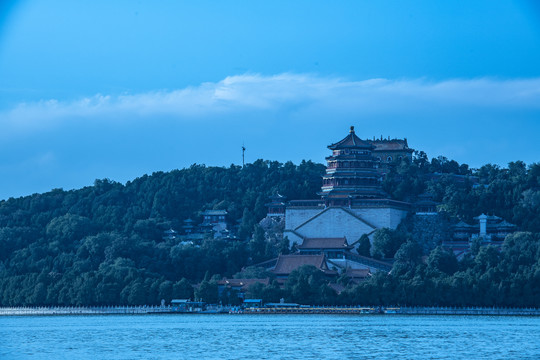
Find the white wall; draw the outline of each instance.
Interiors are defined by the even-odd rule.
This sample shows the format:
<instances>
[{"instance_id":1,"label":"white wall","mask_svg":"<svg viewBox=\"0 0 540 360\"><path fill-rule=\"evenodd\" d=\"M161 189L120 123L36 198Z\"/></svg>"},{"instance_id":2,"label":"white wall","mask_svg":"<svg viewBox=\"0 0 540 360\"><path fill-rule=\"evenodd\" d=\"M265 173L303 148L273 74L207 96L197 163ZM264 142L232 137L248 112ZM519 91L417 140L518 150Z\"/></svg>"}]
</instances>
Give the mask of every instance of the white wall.
<instances>
[{"instance_id":1,"label":"white wall","mask_svg":"<svg viewBox=\"0 0 540 360\"><path fill-rule=\"evenodd\" d=\"M331 207L326 209L306 208L287 208L286 212L284 236L288 236L291 246L294 241L298 244L302 244L302 238L292 232L292 229L301 236L312 238L321 238L325 237L334 238L345 236L349 244L351 244L358 240L363 234L367 234L378 228L388 227L395 230L402 220L407 215L407 211L388 207L384 208L351 208ZM357 217L350 214L352 211ZM367 224L361 220L367 221Z\"/></svg>"}]
</instances>

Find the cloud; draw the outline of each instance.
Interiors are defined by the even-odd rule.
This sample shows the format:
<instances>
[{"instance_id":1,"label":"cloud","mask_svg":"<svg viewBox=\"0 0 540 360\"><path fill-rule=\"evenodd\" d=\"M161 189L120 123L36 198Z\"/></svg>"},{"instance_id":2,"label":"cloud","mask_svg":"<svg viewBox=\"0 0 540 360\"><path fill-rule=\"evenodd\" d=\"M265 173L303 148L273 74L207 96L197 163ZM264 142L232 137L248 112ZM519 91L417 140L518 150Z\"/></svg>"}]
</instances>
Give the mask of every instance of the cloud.
<instances>
[{"instance_id":1,"label":"cloud","mask_svg":"<svg viewBox=\"0 0 540 360\"><path fill-rule=\"evenodd\" d=\"M487 78L473 79L456 79L436 82L423 79L371 79L360 81L351 81L343 78L323 77L317 75L284 73L272 76L250 74L231 76L214 83L204 83L197 87L113 96L100 94L74 101L64 101L60 99L54 99L22 104L0 113L0 124L5 129L31 131L55 126L67 122L84 121L150 119L165 116L181 119L197 119L225 114L259 111L286 111L291 108L322 109L339 113L348 112L358 116L400 113L411 115L443 109L478 109L483 111L518 110L540 110L540 78L504 80Z\"/></svg>"}]
</instances>

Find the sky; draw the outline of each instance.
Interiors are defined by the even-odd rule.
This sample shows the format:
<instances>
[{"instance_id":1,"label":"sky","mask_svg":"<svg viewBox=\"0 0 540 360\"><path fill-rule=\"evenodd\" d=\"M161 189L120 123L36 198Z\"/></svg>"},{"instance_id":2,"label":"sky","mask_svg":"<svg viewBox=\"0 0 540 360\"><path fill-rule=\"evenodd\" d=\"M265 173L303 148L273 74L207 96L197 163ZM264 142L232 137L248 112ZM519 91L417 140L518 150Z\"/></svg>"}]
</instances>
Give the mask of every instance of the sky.
<instances>
[{"instance_id":1,"label":"sky","mask_svg":"<svg viewBox=\"0 0 540 360\"><path fill-rule=\"evenodd\" d=\"M529 164L540 161L540 10L537 0L418 1L266 1L80 0L2 0L0 4L0 199L45 192L55 188L72 189L92 185L95 179L108 178L122 183L151 172L185 168L196 162L216 167L242 163L241 145L245 145L247 163L260 159L299 162L304 159L323 163L329 152L326 146L344 138L352 124L361 138L386 137L407 138L410 147L427 152L429 157L444 156L477 168L489 162L504 167L511 161L522 160Z\"/></svg>"}]
</instances>

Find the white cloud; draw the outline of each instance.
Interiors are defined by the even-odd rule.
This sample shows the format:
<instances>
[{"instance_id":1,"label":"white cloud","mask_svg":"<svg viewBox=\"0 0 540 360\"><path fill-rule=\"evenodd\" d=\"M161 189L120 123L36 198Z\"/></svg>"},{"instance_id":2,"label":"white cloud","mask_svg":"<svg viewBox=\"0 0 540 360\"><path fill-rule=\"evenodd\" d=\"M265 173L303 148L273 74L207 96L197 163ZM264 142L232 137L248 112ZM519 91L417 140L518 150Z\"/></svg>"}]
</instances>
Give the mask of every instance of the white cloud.
<instances>
[{"instance_id":1,"label":"white cloud","mask_svg":"<svg viewBox=\"0 0 540 360\"><path fill-rule=\"evenodd\" d=\"M154 118L163 115L183 119L198 118L226 113L247 112L255 110L270 111L282 111L292 107L301 107L351 112L359 116L397 112L411 115L437 108L474 108L497 111L501 109L535 111L540 109L540 78L505 80L484 78L478 79L457 79L437 82L423 79L403 80L373 79L358 81L304 74L285 73L273 76L250 74L227 77L218 83L204 83L199 86L169 91L162 91L114 96L97 95L75 101L65 101L54 99L31 103L23 103L10 110L0 113L0 125L5 129L31 131L58 125L66 121L112 119Z\"/></svg>"}]
</instances>

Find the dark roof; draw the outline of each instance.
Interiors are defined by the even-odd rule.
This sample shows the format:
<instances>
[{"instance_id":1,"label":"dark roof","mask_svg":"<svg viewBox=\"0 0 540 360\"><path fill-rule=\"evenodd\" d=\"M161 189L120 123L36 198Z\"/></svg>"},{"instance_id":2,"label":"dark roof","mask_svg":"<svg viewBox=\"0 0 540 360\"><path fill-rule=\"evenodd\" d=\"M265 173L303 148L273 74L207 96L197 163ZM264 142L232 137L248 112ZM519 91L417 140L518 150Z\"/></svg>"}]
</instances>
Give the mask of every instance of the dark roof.
<instances>
[{"instance_id":1,"label":"dark roof","mask_svg":"<svg viewBox=\"0 0 540 360\"><path fill-rule=\"evenodd\" d=\"M346 249L350 248L345 237L339 238L306 238L300 246L297 247L300 249Z\"/></svg>"},{"instance_id":2,"label":"dark roof","mask_svg":"<svg viewBox=\"0 0 540 360\"><path fill-rule=\"evenodd\" d=\"M279 255L275 268L271 271L276 274L287 275L296 269L304 265L311 265L326 273L335 273L332 271L328 270L325 259L325 255Z\"/></svg>"},{"instance_id":3,"label":"dark roof","mask_svg":"<svg viewBox=\"0 0 540 360\"><path fill-rule=\"evenodd\" d=\"M347 269L346 274L348 276L352 278L367 278L371 273L369 269Z\"/></svg>"},{"instance_id":4,"label":"dark roof","mask_svg":"<svg viewBox=\"0 0 540 360\"><path fill-rule=\"evenodd\" d=\"M367 142L362 140L356 135L354 130L354 126L351 126L350 132L345 138L338 142L328 146L329 149L333 150L345 148L356 148L373 149L374 146Z\"/></svg>"},{"instance_id":5,"label":"dark roof","mask_svg":"<svg viewBox=\"0 0 540 360\"><path fill-rule=\"evenodd\" d=\"M468 224L463 221L461 221L454 225L454 228L474 228L478 226L470 225Z\"/></svg>"},{"instance_id":6,"label":"dark roof","mask_svg":"<svg viewBox=\"0 0 540 360\"><path fill-rule=\"evenodd\" d=\"M202 215L227 215L227 211L225 210L207 210L203 212Z\"/></svg>"},{"instance_id":7,"label":"dark roof","mask_svg":"<svg viewBox=\"0 0 540 360\"><path fill-rule=\"evenodd\" d=\"M514 228L517 226L515 225L510 223L505 220L504 220L495 226L498 228Z\"/></svg>"},{"instance_id":8,"label":"dark roof","mask_svg":"<svg viewBox=\"0 0 540 360\"><path fill-rule=\"evenodd\" d=\"M375 146L374 151L395 151L402 150L412 152L413 150L408 148L407 139L383 139L381 140L377 139L375 140L366 140L366 142Z\"/></svg>"},{"instance_id":9,"label":"dark roof","mask_svg":"<svg viewBox=\"0 0 540 360\"><path fill-rule=\"evenodd\" d=\"M485 219L489 221L496 221L501 220L503 219L499 217L494 215L488 215L482 214L478 216L473 218L474 219L476 220Z\"/></svg>"}]
</instances>

